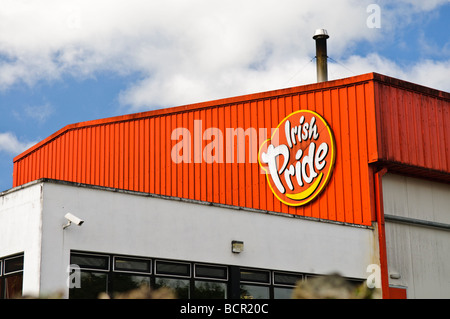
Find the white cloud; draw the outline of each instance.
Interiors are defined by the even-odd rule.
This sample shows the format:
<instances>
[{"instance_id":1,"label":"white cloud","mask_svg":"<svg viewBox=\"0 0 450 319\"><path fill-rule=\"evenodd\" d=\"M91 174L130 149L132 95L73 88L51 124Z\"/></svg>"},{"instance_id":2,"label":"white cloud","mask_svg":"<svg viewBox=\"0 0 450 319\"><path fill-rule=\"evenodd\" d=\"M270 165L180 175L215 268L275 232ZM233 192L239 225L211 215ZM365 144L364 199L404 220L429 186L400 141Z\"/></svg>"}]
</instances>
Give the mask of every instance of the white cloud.
<instances>
[{"instance_id":1,"label":"white cloud","mask_svg":"<svg viewBox=\"0 0 450 319\"><path fill-rule=\"evenodd\" d=\"M25 83L31 86L39 81L56 81L67 75L83 78L93 76L98 72L106 70L123 74L140 73L140 80L131 84L119 95L119 100L132 111L190 103L229 96L315 82L314 64L308 63L314 55L314 42L312 38L315 28L327 28L330 34L329 47L334 58L343 58L361 39L373 44L385 37L394 38L395 24L401 24L399 17L411 20L411 11L435 9L446 1L424 1L402 0L390 11L379 1L382 8L382 28L375 30L366 27L367 7L373 0L326 0L322 1L272 0L217 1L213 0L132 0L128 1L48 0L35 1L21 0L0 0L0 30L9 30L0 34L0 90L18 83ZM427 80L421 68L431 68L435 72L439 72L438 62L420 63L406 71L396 64L377 55L345 57L345 62L351 70L360 71L401 74ZM334 77L348 76L348 71L336 69Z\"/></svg>"},{"instance_id":2,"label":"white cloud","mask_svg":"<svg viewBox=\"0 0 450 319\"><path fill-rule=\"evenodd\" d=\"M341 65L333 62L329 67L329 73L334 78L338 78L371 72L375 72L407 81L430 87L436 89L450 92L450 83L448 80L448 74L450 74L450 60L444 61L423 60L417 61L407 66L401 66L392 61L377 54L370 54L364 57L354 55L343 61Z\"/></svg>"},{"instance_id":3,"label":"white cloud","mask_svg":"<svg viewBox=\"0 0 450 319\"><path fill-rule=\"evenodd\" d=\"M0 133L0 152L5 152L9 154L16 155L17 155L21 153L35 144L37 143L35 142L23 142L18 140L18 139L13 133L9 132L3 132L5 133Z\"/></svg>"}]
</instances>

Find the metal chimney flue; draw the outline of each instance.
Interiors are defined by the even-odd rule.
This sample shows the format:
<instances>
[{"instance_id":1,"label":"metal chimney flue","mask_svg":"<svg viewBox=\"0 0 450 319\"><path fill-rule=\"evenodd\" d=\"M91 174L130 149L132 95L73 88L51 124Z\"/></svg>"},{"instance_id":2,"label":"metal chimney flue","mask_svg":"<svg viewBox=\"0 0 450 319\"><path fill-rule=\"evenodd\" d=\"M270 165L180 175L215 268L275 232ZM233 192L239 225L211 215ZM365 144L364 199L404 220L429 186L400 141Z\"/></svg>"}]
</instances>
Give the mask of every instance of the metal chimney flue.
<instances>
[{"instance_id":1,"label":"metal chimney flue","mask_svg":"<svg viewBox=\"0 0 450 319\"><path fill-rule=\"evenodd\" d=\"M316 42L316 58L317 78L317 82L321 82L328 81L327 60L328 59L327 52L327 45L326 41L330 37L325 29L317 29L314 34L313 38Z\"/></svg>"}]
</instances>

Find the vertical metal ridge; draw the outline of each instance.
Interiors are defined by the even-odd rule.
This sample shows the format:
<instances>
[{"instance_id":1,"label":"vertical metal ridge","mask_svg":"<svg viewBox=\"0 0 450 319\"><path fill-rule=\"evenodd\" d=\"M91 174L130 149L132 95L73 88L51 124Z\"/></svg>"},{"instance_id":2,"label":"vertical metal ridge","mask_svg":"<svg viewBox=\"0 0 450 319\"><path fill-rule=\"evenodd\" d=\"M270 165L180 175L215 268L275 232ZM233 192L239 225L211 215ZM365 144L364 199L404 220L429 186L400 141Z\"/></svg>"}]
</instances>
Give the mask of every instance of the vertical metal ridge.
<instances>
[{"instance_id":1,"label":"vertical metal ridge","mask_svg":"<svg viewBox=\"0 0 450 319\"><path fill-rule=\"evenodd\" d=\"M339 87L331 87L313 91L289 93L285 95L256 98L248 101L237 101L224 105L171 113L157 114L153 116L72 128L35 149L30 153L14 162L13 184L17 186L39 178L51 178L69 181L218 203L343 222L369 225L372 219L373 190L368 163L381 159L391 160L443 171L450 170L450 130L448 101L376 82L361 82ZM299 109L307 109L322 114L333 130L337 147L335 168L325 193L304 207L291 207L279 202L270 189L265 176L261 171L257 161L250 161L248 136L243 149L227 146L227 128L255 129L257 148L272 135L271 129L276 127L286 116ZM223 153L218 155L222 162L206 163L202 155L205 148L213 140L204 140L203 132L210 128L216 128L222 132ZM176 163L172 161L172 148L179 142L171 138L173 129L184 127L191 135L190 147L186 146L190 163ZM202 122L201 136L195 136L197 120ZM245 163L238 163L239 157L245 150ZM437 143L432 146L430 141Z\"/></svg>"}]
</instances>

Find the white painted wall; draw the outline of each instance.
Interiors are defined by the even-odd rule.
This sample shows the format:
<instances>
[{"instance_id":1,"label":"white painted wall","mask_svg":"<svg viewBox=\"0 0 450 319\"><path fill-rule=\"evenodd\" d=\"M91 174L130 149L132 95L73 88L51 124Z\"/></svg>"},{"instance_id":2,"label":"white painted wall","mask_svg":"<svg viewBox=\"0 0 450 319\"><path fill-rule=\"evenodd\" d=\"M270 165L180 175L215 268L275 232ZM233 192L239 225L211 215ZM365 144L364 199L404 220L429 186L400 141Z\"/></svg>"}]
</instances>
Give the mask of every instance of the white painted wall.
<instances>
[{"instance_id":1,"label":"white painted wall","mask_svg":"<svg viewBox=\"0 0 450 319\"><path fill-rule=\"evenodd\" d=\"M40 282L40 293L46 294L61 290L68 294L66 282L70 250L77 250L213 263L322 274L336 272L346 277L367 278L366 266L378 262L376 233L372 229L334 224L303 219L220 207L94 188L82 187L59 183L47 182L43 184L42 234L42 260ZM63 230L62 225L66 223L64 216L68 211L86 221L82 226L73 225ZM244 253L234 255L231 250L231 240L244 240ZM19 229L20 221L6 220ZM20 205L22 199L18 198L15 205ZM21 240L27 241L29 236ZM35 222L34 227L40 226Z\"/></svg>"},{"instance_id":2,"label":"white painted wall","mask_svg":"<svg viewBox=\"0 0 450 319\"><path fill-rule=\"evenodd\" d=\"M19 253L24 253L24 264L23 293L26 295L35 295L39 294L40 286L41 245L41 184L33 183L26 187L3 192L0 196L0 257L8 256Z\"/></svg>"},{"instance_id":3,"label":"white painted wall","mask_svg":"<svg viewBox=\"0 0 450 319\"><path fill-rule=\"evenodd\" d=\"M401 279L390 279L390 285L407 287L407 298L450 298L450 231L414 225L410 225L386 221L387 254L389 273L397 272L401 275ZM384 210L385 214L441 223L450 224L450 185L391 174L387 174L382 180L383 184Z\"/></svg>"}]
</instances>

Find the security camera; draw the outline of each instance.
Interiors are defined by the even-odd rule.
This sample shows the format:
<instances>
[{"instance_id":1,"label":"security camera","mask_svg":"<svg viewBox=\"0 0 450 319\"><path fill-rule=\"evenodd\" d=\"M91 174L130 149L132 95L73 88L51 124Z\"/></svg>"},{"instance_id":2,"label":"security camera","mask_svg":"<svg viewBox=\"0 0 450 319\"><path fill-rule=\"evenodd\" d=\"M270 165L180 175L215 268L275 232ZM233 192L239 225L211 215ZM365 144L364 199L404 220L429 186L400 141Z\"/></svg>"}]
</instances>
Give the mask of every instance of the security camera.
<instances>
[{"instance_id":1,"label":"security camera","mask_svg":"<svg viewBox=\"0 0 450 319\"><path fill-rule=\"evenodd\" d=\"M65 217L68 221L68 223L67 224L63 226L63 229L67 228L69 226L73 223L79 226L81 226L84 222L85 221L70 213L67 213L65 216Z\"/></svg>"}]
</instances>

